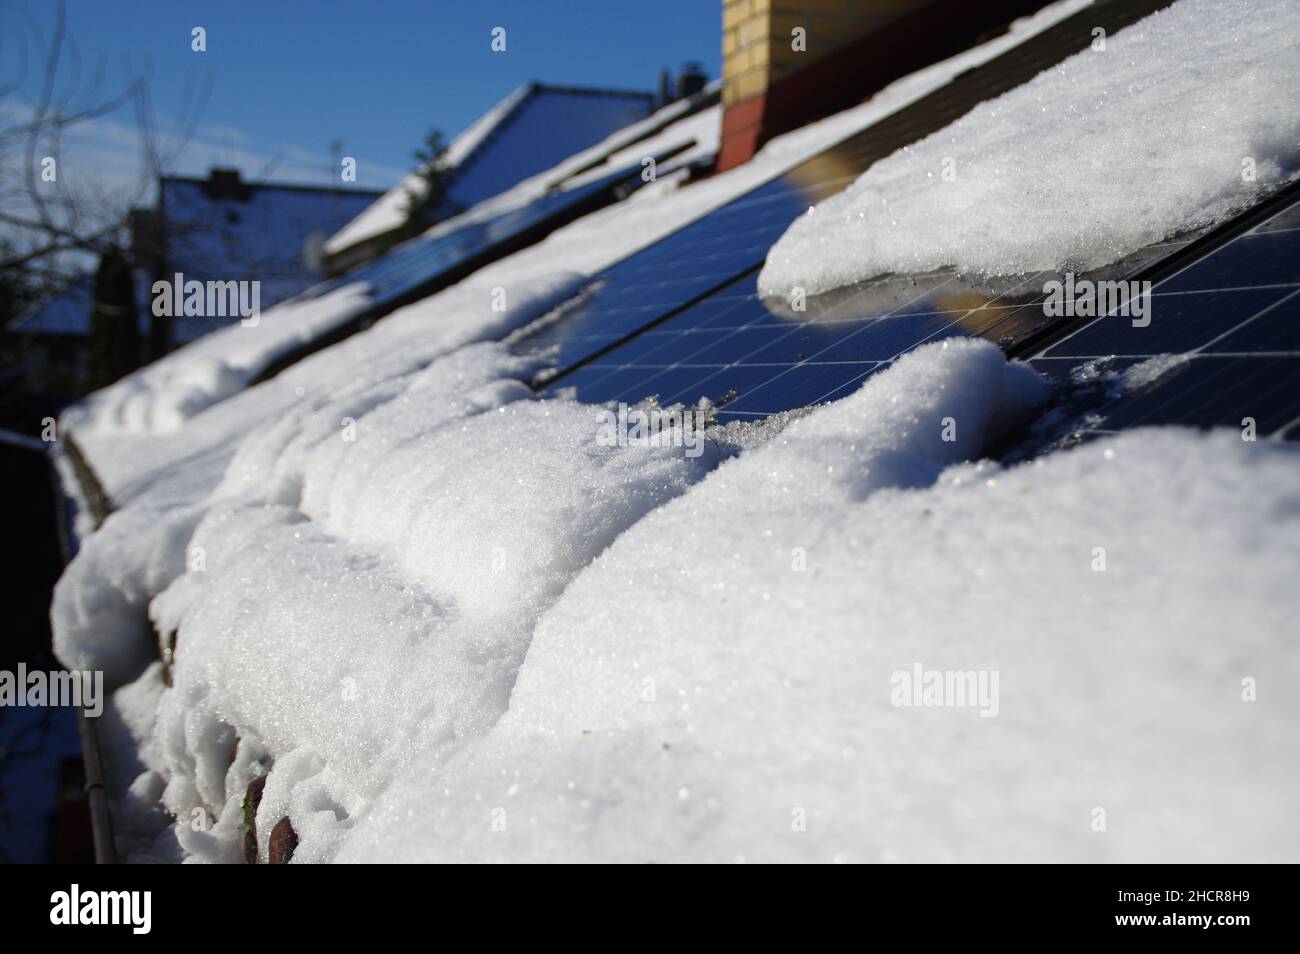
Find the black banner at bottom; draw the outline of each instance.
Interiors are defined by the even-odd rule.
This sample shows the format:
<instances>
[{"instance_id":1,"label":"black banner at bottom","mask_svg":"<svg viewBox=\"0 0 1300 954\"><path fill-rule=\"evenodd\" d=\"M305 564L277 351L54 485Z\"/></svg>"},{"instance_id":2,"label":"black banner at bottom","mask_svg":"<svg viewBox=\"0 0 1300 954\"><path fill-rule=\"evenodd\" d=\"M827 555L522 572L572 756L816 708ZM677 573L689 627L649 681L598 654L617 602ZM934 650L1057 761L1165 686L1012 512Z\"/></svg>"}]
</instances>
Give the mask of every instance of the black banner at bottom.
<instances>
[{"instance_id":1,"label":"black banner at bottom","mask_svg":"<svg viewBox=\"0 0 1300 954\"><path fill-rule=\"evenodd\" d=\"M767 875L764 895L736 907L734 891L692 887L690 873L679 873L672 887L659 888L641 904L636 889L602 876L603 887L563 887L554 876L530 905L526 886L511 888L512 872L496 872L477 884L473 872L457 872L458 893L441 885L444 872L368 871L351 868L272 875L264 867L249 872L121 866L14 869L0 900L6 937L79 935L73 942L137 943L186 938L206 941L215 925L246 925L255 941L337 939L338 930L401 929L403 925L426 924L444 910L473 918L478 906L498 924L503 903L522 927L533 907L553 925L557 917L607 917L635 913L644 928L662 918L665 931L684 921L715 920L730 935L748 911L765 931L776 918L802 930L822 919L832 931L923 931L926 942L951 937L970 940L974 927L984 940L1109 935L1186 941L1198 936L1226 943L1278 933L1289 922L1291 871L1284 867L1170 866L882 866L825 874L831 895L802 875L788 886ZM720 919L709 911L713 904L726 913Z\"/></svg>"}]
</instances>

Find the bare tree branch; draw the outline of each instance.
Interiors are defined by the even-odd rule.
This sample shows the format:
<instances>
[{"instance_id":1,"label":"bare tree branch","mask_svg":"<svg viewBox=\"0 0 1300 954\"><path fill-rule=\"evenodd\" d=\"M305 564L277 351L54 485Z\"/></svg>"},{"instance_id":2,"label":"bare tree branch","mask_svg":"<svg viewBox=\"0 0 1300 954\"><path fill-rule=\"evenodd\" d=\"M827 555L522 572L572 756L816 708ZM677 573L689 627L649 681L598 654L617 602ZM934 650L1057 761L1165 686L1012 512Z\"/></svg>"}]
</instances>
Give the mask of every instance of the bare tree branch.
<instances>
[{"instance_id":1,"label":"bare tree branch","mask_svg":"<svg viewBox=\"0 0 1300 954\"><path fill-rule=\"evenodd\" d=\"M197 85L187 76L179 109L166 136L159 131L149 85L151 69L147 59L140 70L124 59L122 87L107 93L107 64L101 57L90 71L69 27L65 1L58 0L48 31L25 8L22 28L0 40L0 53L14 53L0 62L16 62L18 71L0 84L0 200L5 210L0 216L0 278L21 271L21 281L30 287L30 279L73 275L85 267L85 255L102 256L123 247L132 209L145 201L164 172L177 162L194 135L211 89L210 72ZM93 174L63 175L64 146L73 130L129 107L139 150L139 174L133 186L96 184ZM42 176L47 160L53 160L54 176Z\"/></svg>"}]
</instances>

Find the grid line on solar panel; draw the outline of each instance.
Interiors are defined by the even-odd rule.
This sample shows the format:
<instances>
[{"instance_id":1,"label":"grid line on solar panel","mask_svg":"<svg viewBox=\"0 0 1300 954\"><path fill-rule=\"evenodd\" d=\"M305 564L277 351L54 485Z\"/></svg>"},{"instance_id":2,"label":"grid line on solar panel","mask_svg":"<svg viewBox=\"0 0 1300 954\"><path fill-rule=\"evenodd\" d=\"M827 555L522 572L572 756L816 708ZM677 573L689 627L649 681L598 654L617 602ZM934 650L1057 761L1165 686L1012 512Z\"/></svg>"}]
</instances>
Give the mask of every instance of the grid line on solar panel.
<instances>
[{"instance_id":1,"label":"grid line on solar panel","mask_svg":"<svg viewBox=\"0 0 1300 954\"><path fill-rule=\"evenodd\" d=\"M1289 224L1300 216L1300 194L1293 186L1245 217L1259 219L1165 276L1152 287L1150 323L1145 329L1112 315L1095 318L1059 337L1031 357L1030 364L1061 381L1072 380L1084 368L1091 379L1099 375L1117 377L1145 362L1162 361L1169 365L1154 381L1134 386L1120 397L1100 400L1090 412L1102 421L1090 430L1095 433L1142 425L1177 424L1244 427L1247 420L1255 422L1258 434L1275 439L1300 437L1295 421L1300 414L1300 230Z\"/></svg>"},{"instance_id":2,"label":"grid line on solar panel","mask_svg":"<svg viewBox=\"0 0 1300 954\"><path fill-rule=\"evenodd\" d=\"M951 123L979 103L1019 85L1090 43L1097 26L1113 32L1170 3L1166 0L1098 3L1012 48L871 125L606 270L599 278L603 286L560 319L539 327L537 334L517 340L519 349L552 351L559 378L600 356L608 350L695 305L762 264L769 247L808 206L842 189L875 161Z\"/></svg>"},{"instance_id":3,"label":"grid line on solar panel","mask_svg":"<svg viewBox=\"0 0 1300 954\"><path fill-rule=\"evenodd\" d=\"M1039 286L1038 276L1025 276L1003 283L1001 288L975 292L949 272L890 278L857 287L829 306L816 305L812 321L798 313L782 314L758 297L753 271L720 293L570 374L554 386L574 389L582 400L597 402L618 398L633 401L653 396L665 404L707 401L719 406L718 416L764 416L819 401L926 342L954 334L979 333L996 326L1021 306L1014 299Z\"/></svg>"},{"instance_id":4,"label":"grid line on solar panel","mask_svg":"<svg viewBox=\"0 0 1300 954\"><path fill-rule=\"evenodd\" d=\"M1273 302L1288 297L1300 284L1295 258L1296 244L1292 231L1263 233L1253 230L1237 236L1155 286L1152 294L1151 325L1140 329L1122 322L1103 323L1099 319L1073 331L1043 353L1048 356L1071 354L1094 356L1104 353L1121 353L1108 345L1128 344L1132 353L1150 354L1160 350L1159 345L1171 336L1182 342L1185 350L1210 346L1209 338L1196 345L1187 336L1195 331L1180 319L1189 308L1200 315L1213 309L1230 317L1228 322L1220 320L1204 325L1203 337L1216 327L1228 323L1235 327L1239 315L1253 316ZM1158 314L1164 319L1157 325L1155 319Z\"/></svg>"}]
</instances>

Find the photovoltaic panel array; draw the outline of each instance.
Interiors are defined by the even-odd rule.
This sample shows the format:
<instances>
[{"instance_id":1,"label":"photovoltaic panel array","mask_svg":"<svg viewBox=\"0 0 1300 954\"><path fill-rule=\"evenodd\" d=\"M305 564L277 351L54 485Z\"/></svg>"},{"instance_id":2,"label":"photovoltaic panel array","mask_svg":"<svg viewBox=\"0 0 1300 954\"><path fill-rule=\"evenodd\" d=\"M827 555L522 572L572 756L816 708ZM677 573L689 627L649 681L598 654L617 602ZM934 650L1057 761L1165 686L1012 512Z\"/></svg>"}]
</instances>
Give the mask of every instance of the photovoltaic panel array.
<instances>
[{"instance_id":1,"label":"photovoltaic panel array","mask_svg":"<svg viewBox=\"0 0 1300 954\"><path fill-rule=\"evenodd\" d=\"M1151 423L1240 426L1243 417L1254 417L1261 433L1300 437L1300 211L1295 187L1209 235L1187 236L1149 246L1113 266L1077 277L1080 282L1153 280L1149 325L1135 328L1130 318L1118 315L1094 319L1055 317L1046 310L1046 286L1066 276L1048 271L993 283L975 283L948 272L886 277L811 300L803 312L757 296L755 271L560 378L555 385L590 403L655 399L662 404L713 405L718 420L753 419L842 397L908 350L958 334L992 339L1012 355L1024 357L1055 381L1069 421L1104 414L1109 428ZM1109 400L1117 375L1152 358L1170 369L1122 397Z\"/></svg>"},{"instance_id":2,"label":"photovoltaic panel array","mask_svg":"<svg viewBox=\"0 0 1300 954\"><path fill-rule=\"evenodd\" d=\"M754 269L730 285L559 378L555 386L572 390L580 400L591 402L623 401L630 404L653 396L665 405L707 403L717 409L717 419L758 418L844 396L870 374L919 346L955 335L985 337L1009 349L1055 322L1044 314L1044 284L1060 276L1045 272L994 282L975 282L947 271L905 276L890 275L809 300L801 311L784 301L760 298ZM1154 246L1093 277L1127 276L1185 246L1183 240Z\"/></svg>"},{"instance_id":3,"label":"photovoltaic panel array","mask_svg":"<svg viewBox=\"0 0 1300 954\"><path fill-rule=\"evenodd\" d=\"M480 268L536 242L554 230L616 200L621 194L642 184L639 161L586 184L566 190L550 192L524 206L441 234L416 236L380 256L309 290L303 297L315 297L352 283L365 282L371 286L372 305L363 313L281 356L258 375L258 382L271 377L311 353L337 343L391 311L448 287ZM690 146L688 142L655 156L656 162L663 162Z\"/></svg>"},{"instance_id":4,"label":"photovoltaic panel array","mask_svg":"<svg viewBox=\"0 0 1300 954\"><path fill-rule=\"evenodd\" d=\"M499 258L526 243L530 230L544 223L550 230L556 227L559 213L568 211L570 220L590 211L588 204L595 197L607 197L615 186L630 180L640 183L638 163L571 190L550 192L524 206L444 234L414 238L372 261L358 266L331 283L333 287L360 282L370 283L376 306L381 307L409 298L414 290L428 295L428 287L433 281L445 286L487 263L486 258Z\"/></svg>"},{"instance_id":5,"label":"photovoltaic panel array","mask_svg":"<svg viewBox=\"0 0 1300 954\"><path fill-rule=\"evenodd\" d=\"M623 343L738 281L761 265L769 248L799 214L812 204L843 189L875 161L946 126L983 101L1007 92L1089 44L1097 27L1113 32L1168 4L1171 0L1113 0L1095 5L1038 34L856 134L608 269L557 319L552 319L516 344L518 351L553 350L560 379Z\"/></svg>"}]
</instances>

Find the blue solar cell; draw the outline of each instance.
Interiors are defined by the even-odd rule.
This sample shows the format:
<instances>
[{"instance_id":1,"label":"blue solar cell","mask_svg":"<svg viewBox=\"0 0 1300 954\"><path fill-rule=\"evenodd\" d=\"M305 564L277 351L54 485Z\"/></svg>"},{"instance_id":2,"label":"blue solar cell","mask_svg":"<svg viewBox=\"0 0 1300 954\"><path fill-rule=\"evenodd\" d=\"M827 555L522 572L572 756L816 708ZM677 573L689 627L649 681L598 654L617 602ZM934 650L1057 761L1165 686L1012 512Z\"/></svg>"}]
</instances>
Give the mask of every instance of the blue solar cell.
<instances>
[{"instance_id":1,"label":"blue solar cell","mask_svg":"<svg viewBox=\"0 0 1300 954\"><path fill-rule=\"evenodd\" d=\"M1203 349L1210 354L1243 354L1280 353L1300 354L1300 322L1297 318L1296 302L1292 298L1297 292L1293 291L1284 297L1278 298L1271 306L1260 310L1252 319L1220 337Z\"/></svg>"},{"instance_id":2,"label":"blue solar cell","mask_svg":"<svg viewBox=\"0 0 1300 954\"><path fill-rule=\"evenodd\" d=\"M1143 327L1134 325L1132 319L1116 316L1097 320L1048 351L1046 357L1147 355L1186 351L1204 346L1224 331L1255 315L1287 294L1286 289L1278 288L1220 290L1211 288L1190 289L1185 283L1182 291L1166 292L1163 284L1153 291L1150 301L1150 324Z\"/></svg>"},{"instance_id":3,"label":"blue solar cell","mask_svg":"<svg viewBox=\"0 0 1300 954\"><path fill-rule=\"evenodd\" d=\"M596 279L599 289L574 305L562 321L551 324L526 340L527 350L557 348L556 364L561 367L573 366L618 341L636 334L661 317L726 284L763 261L767 251L794 218L809 206L808 194L779 179L693 223L617 265Z\"/></svg>"},{"instance_id":4,"label":"blue solar cell","mask_svg":"<svg viewBox=\"0 0 1300 954\"><path fill-rule=\"evenodd\" d=\"M1262 287L1295 283L1299 267L1294 229L1282 231L1263 231L1255 229L1218 249L1196 263L1194 272L1190 268L1162 282L1161 291L1166 294L1188 290L1225 289L1240 287Z\"/></svg>"}]
</instances>

